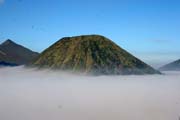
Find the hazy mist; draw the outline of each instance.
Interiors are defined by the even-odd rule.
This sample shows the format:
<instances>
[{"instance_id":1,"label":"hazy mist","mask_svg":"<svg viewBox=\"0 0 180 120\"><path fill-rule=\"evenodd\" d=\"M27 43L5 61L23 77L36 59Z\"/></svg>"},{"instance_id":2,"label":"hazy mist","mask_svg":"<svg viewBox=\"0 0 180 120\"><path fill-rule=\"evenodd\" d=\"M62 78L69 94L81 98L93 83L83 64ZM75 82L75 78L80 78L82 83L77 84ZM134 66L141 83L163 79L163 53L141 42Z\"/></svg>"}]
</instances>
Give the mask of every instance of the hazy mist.
<instances>
[{"instance_id":1,"label":"hazy mist","mask_svg":"<svg viewBox=\"0 0 180 120\"><path fill-rule=\"evenodd\" d=\"M150 75L138 76L134 75L126 76L95 76L97 77L70 74L62 72L46 70L41 71L34 69L27 69L23 67L14 67L12 68L0 68L0 120L178 120L180 115L180 72L167 72L166 75Z\"/></svg>"}]
</instances>

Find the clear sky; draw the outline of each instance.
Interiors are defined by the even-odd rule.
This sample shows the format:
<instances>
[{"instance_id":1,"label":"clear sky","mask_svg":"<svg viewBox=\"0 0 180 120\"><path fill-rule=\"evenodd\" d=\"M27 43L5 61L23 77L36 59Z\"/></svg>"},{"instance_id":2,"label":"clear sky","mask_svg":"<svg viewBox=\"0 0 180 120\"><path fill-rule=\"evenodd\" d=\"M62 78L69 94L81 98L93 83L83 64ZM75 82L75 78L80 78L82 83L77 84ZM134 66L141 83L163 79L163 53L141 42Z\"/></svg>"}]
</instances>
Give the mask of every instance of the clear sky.
<instances>
[{"instance_id":1,"label":"clear sky","mask_svg":"<svg viewBox=\"0 0 180 120\"><path fill-rule=\"evenodd\" d=\"M160 65L159 63L163 64L180 58L180 0L0 0L0 43L1 43L8 38L33 50L40 52L61 38L67 36L72 36L90 34L98 34L106 36L131 53L139 58L152 65Z\"/></svg>"}]
</instances>

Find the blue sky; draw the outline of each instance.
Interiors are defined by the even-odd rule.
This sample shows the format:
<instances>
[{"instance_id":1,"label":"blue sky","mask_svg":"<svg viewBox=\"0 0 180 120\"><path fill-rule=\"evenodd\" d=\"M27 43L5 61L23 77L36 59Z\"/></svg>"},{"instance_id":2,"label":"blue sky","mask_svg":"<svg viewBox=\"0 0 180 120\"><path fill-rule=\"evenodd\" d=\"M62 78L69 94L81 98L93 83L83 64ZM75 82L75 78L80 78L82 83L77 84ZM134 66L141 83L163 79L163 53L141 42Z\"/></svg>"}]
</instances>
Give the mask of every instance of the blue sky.
<instances>
[{"instance_id":1,"label":"blue sky","mask_svg":"<svg viewBox=\"0 0 180 120\"><path fill-rule=\"evenodd\" d=\"M109 38L125 49L139 58L153 65L160 65L159 63L163 64L180 58L180 6L180 0L0 0L0 42L2 42L8 38L33 50L40 52L64 36L72 36L88 34L98 34L103 35Z\"/></svg>"}]
</instances>

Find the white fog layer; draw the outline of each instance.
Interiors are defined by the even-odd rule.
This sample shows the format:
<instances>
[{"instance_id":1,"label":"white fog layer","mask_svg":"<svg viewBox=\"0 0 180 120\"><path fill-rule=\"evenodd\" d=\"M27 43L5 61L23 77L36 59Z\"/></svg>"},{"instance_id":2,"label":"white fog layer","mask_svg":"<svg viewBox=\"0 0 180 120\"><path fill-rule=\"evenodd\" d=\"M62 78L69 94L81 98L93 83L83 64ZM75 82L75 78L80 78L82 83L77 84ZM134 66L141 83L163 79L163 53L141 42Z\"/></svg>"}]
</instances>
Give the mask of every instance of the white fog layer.
<instances>
[{"instance_id":1,"label":"white fog layer","mask_svg":"<svg viewBox=\"0 0 180 120\"><path fill-rule=\"evenodd\" d=\"M14 67L12 68L0 68L0 120L179 120L180 114L180 72L168 72L164 75L148 75L140 76L136 75L126 76L98 76L94 77L90 76L81 76L60 72L56 72L48 70L38 71L34 69L28 69L21 67Z\"/></svg>"}]
</instances>

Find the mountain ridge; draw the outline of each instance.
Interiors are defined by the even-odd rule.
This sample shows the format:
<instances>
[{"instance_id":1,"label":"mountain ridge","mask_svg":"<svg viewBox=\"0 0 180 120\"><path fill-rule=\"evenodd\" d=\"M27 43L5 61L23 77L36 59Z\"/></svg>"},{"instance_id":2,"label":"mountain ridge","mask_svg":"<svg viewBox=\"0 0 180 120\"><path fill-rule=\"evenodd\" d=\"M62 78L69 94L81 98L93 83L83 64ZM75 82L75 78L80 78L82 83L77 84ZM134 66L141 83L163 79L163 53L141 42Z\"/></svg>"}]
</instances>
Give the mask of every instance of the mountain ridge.
<instances>
[{"instance_id":1,"label":"mountain ridge","mask_svg":"<svg viewBox=\"0 0 180 120\"><path fill-rule=\"evenodd\" d=\"M165 65L159 68L159 70L164 71L174 71L172 70L176 71L180 71L180 59L179 59L175 61Z\"/></svg>"},{"instance_id":2,"label":"mountain ridge","mask_svg":"<svg viewBox=\"0 0 180 120\"><path fill-rule=\"evenodd\" d=\"M0 61L3 62L15 64L20 65L26 64L30 62L34 59L40 54L38 53L33 51L21 45L16 43L13 41L9 39L8 39L1 44L0 45Z\"/></svg>"}]
</instances>

